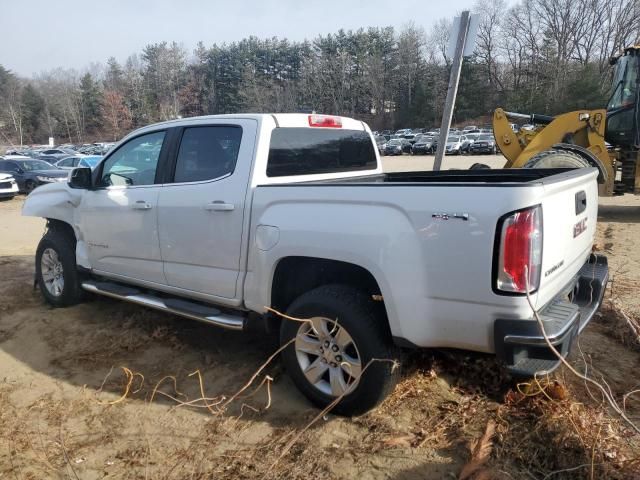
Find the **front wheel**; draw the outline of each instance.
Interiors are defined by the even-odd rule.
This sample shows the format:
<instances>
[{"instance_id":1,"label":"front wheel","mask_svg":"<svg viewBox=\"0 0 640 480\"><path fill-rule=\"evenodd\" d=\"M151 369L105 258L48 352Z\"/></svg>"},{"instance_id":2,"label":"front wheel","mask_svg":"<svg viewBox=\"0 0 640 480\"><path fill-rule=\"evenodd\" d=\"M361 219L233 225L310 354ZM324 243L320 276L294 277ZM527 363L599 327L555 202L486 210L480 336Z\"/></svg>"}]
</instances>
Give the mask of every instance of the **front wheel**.
<instances>
[{"instance_id":1,"label":"front wheel","mask_svg":"<svg viewBox=\"0 0 640 480\"><path fill-rule=\"evenodd\" d=\"M31 180L29 180L25 182L25 193L28 194L32 192L37 186L35 182Z\"/></svg>"},{"instance_id":2,"label":"front wheel","mask_svg":"<svg viewBox=\"0 0 640 480\"><path fill-rule=\"evenodd\" d=\"M78 303L81 299L82 291L80 285L75 256L75 239L68 233L55 229L49 229L41 240L37 248L35 261L36 265L36 280L45 299L50 305L57 307L69 306Z\"/></svg>"},{"instance_id":3,"label":"front wheel","mask_svg":"<svg viewBox=\"0 0 640 480\"><path fill-rule=\"evenodd\" d=\"M523 168L582 168L591 166L582 156L570 151L556 150L548 150L539 153L530 158L523 166Z\"/></svg>"},{"instance_id":4,"label":"front wheel","mask_svg":"<svg viewBox=\"0 0 640 480\"><path fill-rule=\"evenodd\" d=\"M284 320L281 327L281 345L292 342L282 353L283 364L296 385L314 404L324 409L339 397L343 398L331 411L343 415L360 415L375 407L392 391L399 377L398 359L400 354L393 344L381 307L363 292L347 285L328 285L319 287L302 295L292 303L287 312L289 316L309 320L304 322Z\"/></svg>"}]
</instances>

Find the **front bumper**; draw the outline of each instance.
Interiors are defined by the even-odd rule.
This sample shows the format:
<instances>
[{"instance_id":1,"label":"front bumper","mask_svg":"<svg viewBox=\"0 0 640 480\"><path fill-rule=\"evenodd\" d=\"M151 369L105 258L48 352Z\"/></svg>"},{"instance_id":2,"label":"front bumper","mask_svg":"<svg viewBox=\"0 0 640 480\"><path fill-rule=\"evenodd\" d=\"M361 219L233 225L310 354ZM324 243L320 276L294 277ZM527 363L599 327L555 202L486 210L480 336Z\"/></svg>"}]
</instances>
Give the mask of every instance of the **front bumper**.
<instances>
[{"instance_id":1,"label":"front bumper","mask_svg":"<svg viewBox=\"0 0 640 480\"><path fill-rule=\"evenodd\" d=\"M19 193L19 189L16 182L5 181L7 182L0 182L0 198L13 197Z\"/></svg>"},{"instance_id":2,"label":"front bumper","mask_svg":"<svg viewBox=\"0 0 640 480\"><path fill-rule=\"evenodd\" d=\"M493 153L495 147L491 146L478 146L474 147L472 146L468 149L473 153L484 153L488 154Z\"/></svg>"},{"instance_id":3,"label":"front bumper","mask_svg":"<svg viewBox=\"0 0 640 480\"><path fill-rule=\"evenodd\" d=\"M426 153L430 151L432 151L431 150L430 146L429 148L423 145L417 146L414 145L412 148L413 153Z\"/></svg>"},{"instance_id":4,"label":"front bumper","mask_svg":"<svg viewBox=\"0 0 640 480\"><path fill-rule=\"evenodd\" d=\"M545 332L552 345L565 357L569 354L574 340L589 322L601 305L609 275L606 256L593 254L567 288L538 312L543 323ZM505 363L509 371L518 376L532 376L536 374L552 371L560 365L561 361L548 346L537 320L533 318L529 320L499 319L494 322L494 337L496 356Z\"/></svg>"}]
</instances>

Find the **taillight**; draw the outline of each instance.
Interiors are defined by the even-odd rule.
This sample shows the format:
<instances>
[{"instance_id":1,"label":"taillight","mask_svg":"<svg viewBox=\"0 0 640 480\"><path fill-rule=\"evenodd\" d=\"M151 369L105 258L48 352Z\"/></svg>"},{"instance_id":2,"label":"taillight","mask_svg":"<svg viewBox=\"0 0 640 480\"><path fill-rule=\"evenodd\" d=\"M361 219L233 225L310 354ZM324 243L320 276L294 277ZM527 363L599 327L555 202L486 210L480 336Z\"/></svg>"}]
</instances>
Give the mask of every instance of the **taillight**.
<instances>
[{"instance_id":1,"label":"taillight","mask_svg":"<svg viewBox=\"0 0 640 480\"><path fill-rule=\"evenodd\" d=\"M338 117L326 115L315 115L315 114L308 117L309 126L314 127L337 128L342 128L342 118Z\"/></svg>"},{"instance_id":2,"label":"taillight","mask_svg":"<svg viewBox=\"0 0 640 480\"><path fill-rule=\"evenodd\" d=\"M540 205L532 208L516 212L503 219L500 240L499 257L497 271L497 289L504 292L526 293L526 287L528 282L530 292L537 290L539 286L542 257L542 213Z\"/></svg>"}]
</instances>

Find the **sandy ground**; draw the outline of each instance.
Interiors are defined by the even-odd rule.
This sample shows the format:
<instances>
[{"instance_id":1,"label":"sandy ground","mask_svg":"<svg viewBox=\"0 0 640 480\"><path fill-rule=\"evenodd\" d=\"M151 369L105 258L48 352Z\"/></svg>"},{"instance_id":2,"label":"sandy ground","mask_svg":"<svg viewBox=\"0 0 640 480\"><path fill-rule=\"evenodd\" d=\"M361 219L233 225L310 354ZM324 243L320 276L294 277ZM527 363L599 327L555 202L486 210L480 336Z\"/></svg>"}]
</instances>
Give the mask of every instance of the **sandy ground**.
<instances>
[{"instance_id":1,"label":"sandy ground","mask_svg":"<svg viewBox=\"0 0 640 480\"><path fill-rule=\"evenodd\" d=\"M453 351L413 353L406 358L403 379L393 395L376 411L352 420L328 415L303 431L318 413L295 389L276 361L265 370L274 381L247 391L222 414L215 408L179 406L183 402L203 397L219 399L237 392L275 348L261 332L240 333L223 331L173 316L102 298L91 298L85 303L68 309L50 309L33 288L33 254L43 230L42 220L20 217L21 197L0 204L0 479L93 478L291 478L432 479L456 478L469 458L469 443L479 437L488 421L497 422L490 478L544 478L547 473L586 464L576 470L557 474L551 478L589 478L593 467L595 478L633 478L634 452L640 451L638 437L611 417L564 368L554 376L569 392L568 399L550 401L539 395L530 399L517 397L516 382L508 378L490 357ZM628 196L601 200L597 246L609 256L613 278L612 297L634 316L640 312L640 197ZM578 368L603 373L616 397L639 386L640 352L614 318L615 311L606 309L585 331L570 360ZM384 158L385 170L429 169L432 157ZM464 168L477 161L499 164L499 157L446 157L444 168ZM631 416L640 417L640 403L632 397L626 402ZM595 439L584 438L590 429Z\"/></svg>"}]
</instances>

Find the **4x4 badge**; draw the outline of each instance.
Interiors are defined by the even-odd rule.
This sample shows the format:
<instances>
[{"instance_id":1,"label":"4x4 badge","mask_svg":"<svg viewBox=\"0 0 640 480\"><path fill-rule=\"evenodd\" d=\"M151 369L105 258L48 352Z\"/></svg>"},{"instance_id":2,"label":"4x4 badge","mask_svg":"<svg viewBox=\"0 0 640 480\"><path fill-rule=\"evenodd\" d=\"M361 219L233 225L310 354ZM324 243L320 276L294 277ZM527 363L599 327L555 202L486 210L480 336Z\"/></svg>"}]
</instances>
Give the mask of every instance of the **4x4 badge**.
<instances>
[{"instance_id":1,"label":"4x4 badge","mask_svg":"<svg viewBox=\"0 0 640 480\"><path fill-rule=\"evenodd\" d=\"M454 213L450 214L446 213L434 213L433 215L432 213L432 218L436 219L447 220L454 218L463 220L464 221L468 221L469 219L469 214L465 213Z\"/></svg>"}]
</instances>

